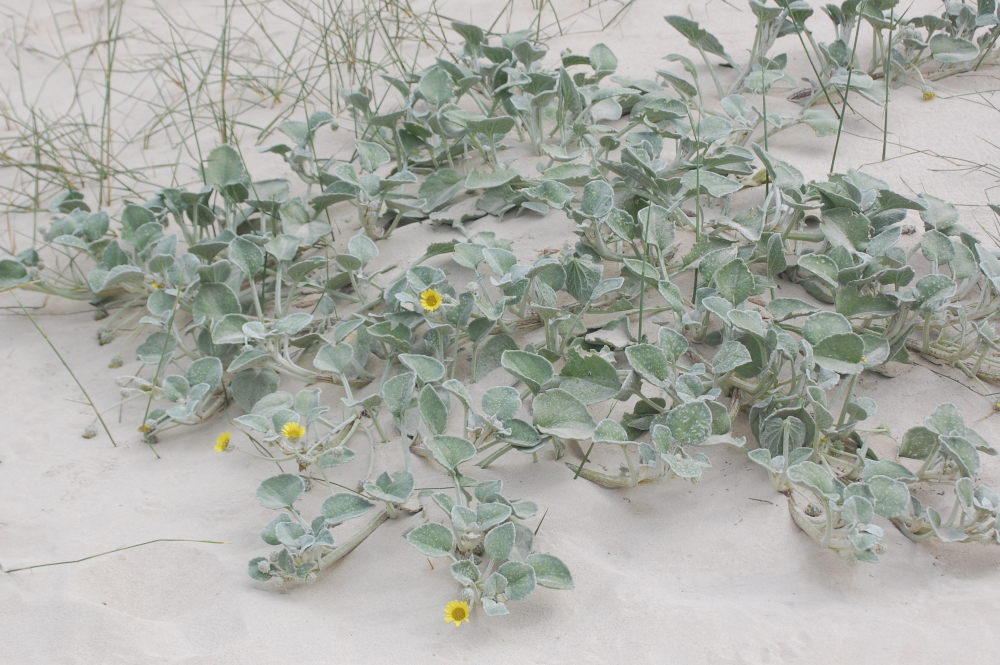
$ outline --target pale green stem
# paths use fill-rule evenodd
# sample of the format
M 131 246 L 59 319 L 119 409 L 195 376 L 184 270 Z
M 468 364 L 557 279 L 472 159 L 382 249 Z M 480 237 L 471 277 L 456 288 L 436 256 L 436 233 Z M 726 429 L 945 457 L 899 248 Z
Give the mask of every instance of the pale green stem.
M 362 529 L 340 545 L 333 551 L 320 557 L 317 567 L 321 570 L 335 563 L 355 549 L 380 526 L 390 518 L 388 509 L 384 509 Z

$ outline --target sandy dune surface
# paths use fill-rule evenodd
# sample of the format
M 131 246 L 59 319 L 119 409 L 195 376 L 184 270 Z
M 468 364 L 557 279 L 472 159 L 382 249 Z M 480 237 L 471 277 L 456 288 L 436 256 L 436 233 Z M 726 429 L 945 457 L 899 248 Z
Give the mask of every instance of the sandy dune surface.
M 74 382 L 7 293 L 0 314 L 0 398 L 6 423 L 0 439 L 0 561 L 5 569 L 70 560 L 154 539 L 205 539 L 223 543 L 160 542 L 75 563 L 0 575 L 0 662 L 12 664 L 178 665 L 476 663 L 776 663 L 995 663 L 1000 649 L 1000 547 L 911 543 L 887 523 L 881 564 L 849 564 L 799 531 L 762 470 L 736 452 L 716 451 L 701 483 L 667 481 L 630 490 L 608 490 L 577 478 L 548 452 L 535 464 L 528 456 L 508 455 L 479 476 L 502 478 L 510 495 L 532 498 L 547 512 L 537 543 L 566 561 L 574 576 L 575 591 L 540 590 L 503 617 L 477 615 L 459 630 L 442 621 L 443 607 L 457 591 L 445 565 L 432 565 L 401 538 L 421 517 L 391 521 L 314 584 L 281 593 L 246 576 L 246 561 L 268 551 L 258 534 L 273 514 L 256 504 L 254 489 L 275 467 L 245 455 L 214 453 L 214 438 L 239 411 L 235 406 L 206 426 L 171 431 L 157 444 L 158 460 L 135 430 L 135 407 L 118 420 L 116 376 L 128 372 L 137 340 L 125 335 L 99 348 L 92 307 L 29 293 L 20 296 L 107 416 L 117 447 L 103 434 L 82 438 L 94 416 Z M 965 226 L 992 229 L 993 216 L 985 206 L 996 180 L 946 157 L 996 163 L 996 70 L 936 81 L 937 100 L 922 103 L 920 88 L 908 85 L 892 91 L 888 160 L 881 163 L 881 109 L 861 101 L 847 121 L 837 168 L 855 167 L 915 193 L 924 191 L 960 205 Z M 720 2 L 698 3 L 637 1 L 623 20 L 599 34 L 581 17 L 573 35 L 552 39 L 549 58 L 565 47 L 583 51 L 601 40 L 617 53 L 623 75 L 651 77 L 666 53 L 690 51 L 661 17 L 689 11 L 741 57 L 753 40 L 750 11 Z M 1000 439 L 1000 415 L 993 416 L 996 386 L 971 383 L 946 366 L 920 358 L 894 379 L 865 373 L 858 389 L 880 403 L 871 425 L 886 424 L 897 437 L 941 403 L 950 400 L 989 441 Z M 83 38 L 102 2 L 53 2 L 54 17 L 38 3 L 5 0 L 4 14 L 31 17 L 29 43 L 41 46 L 61 29 L 68 40 Z M 527 259 L 574 242 L 573 224 L 564 217 L 522 217 L 473 223 L 515 240 L 515 252 Z M 805 127 L 777 134 L 770 149 L 812 178 L 826 174 L 834 137 L 817 138 Z M 457 236 L 443 227 L 415 225 L 401 228 L 379 248 L 385 265 L 417 257 L 427 243 Z M 174 2 L 204 27 L 219 19 L 221 3 Z M 153 162 L 177 153 L 175 146 L 132 146 L 136 160 Z M 129 2 L 125 15 L 131 23 L 155 16 L 148 2 Z M 21 65 L 41 77 L 51 62 L 28 51 Z M 983 479 L 1000 486 L 1000 459 L 986 459 Z M 255 157 L 271 178 L 285 175 L 280 160 Z M 475 19 L 475 3 L 455 3 L 452 15 Z M 337 405 L 340 393 L 324 386 L 324 402 Z M 881 453 L 892 454 L 891 441 L 876 438 Z M 16 78 L 3 66 L 0 75 L 9 89 Z M 109 369 L 110 357 L 123 356 L 125 368 Z M 11 223 L 30 230 L 31 220 L 14 216 Z M 797 45 L 788 40 L 776 48 L 795 54 Z M 74 25 L 74 4 L 87 25 Z M 526 1 L 521 21 L 533 15 Z

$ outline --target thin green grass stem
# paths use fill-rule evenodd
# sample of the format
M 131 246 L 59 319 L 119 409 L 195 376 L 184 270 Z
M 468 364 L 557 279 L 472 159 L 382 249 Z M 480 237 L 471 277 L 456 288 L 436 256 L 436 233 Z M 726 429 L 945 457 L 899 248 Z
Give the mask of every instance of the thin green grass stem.
M 156 543 L 198 543 L 224 545 L 229 543 L 222 541 L 195 539 L 171 538 L 159 538 L 141 543 L 121 547 L 95 554 L 72 560 L 63 561 L 40 564 L 9 569 L 2 570 L 7 574 L 28 570 L 46 567 L 79 563 L 103 556 Z
M 881 160 L 885 161 L 887 154 L 887 144 L 889 109 L 889 102 L 892 72 L 892 43 L 894 24 L 894 8 L 890 8 L 889 27 L 888 38 L 885 51 L 884 76 L 885 94 L 883 112 L 883 131 Z
M 855 28 L 855 32 L 849 65 L 847 79 L 844 91 L 842 95 L 843 99 L 843 104 L 838 123 L 838 129 L 829 171 L 831 175 L 834 173 L 837 154 L 842 133 L 844 120 L 848 103 L 848 98 L 850 91 L 850 87 L 855 64 L 858 41 L 860 33 L 860 22 Z
M 14 292 L 12 295 L 23 313 L 29 320 L 59 359 L 60 362 L 70 375 L 80 389 L 108 437 L 114 448 L 118 445 L 115 441 L 99 410 L 96 406 L 86 390 L 62 355 L 45 332 L 26 308 Z

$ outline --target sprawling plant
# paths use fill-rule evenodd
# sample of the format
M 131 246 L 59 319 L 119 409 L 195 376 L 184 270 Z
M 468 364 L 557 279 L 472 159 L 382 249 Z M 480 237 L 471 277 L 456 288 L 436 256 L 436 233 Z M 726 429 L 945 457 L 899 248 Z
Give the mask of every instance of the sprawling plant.
M 978 481 L 981 453 L 996 454 L 948 403 L 905 433 L 895 459 L 880 458 L 871 447 L 876 401 L 853 394 L 859 375 L 917 352 L 946 360 L 981 379 L 1000 378 L 995 320 L 1000 294 L 1000 258 L 960 224 L 957 208 L 931 196 L 902 196 L 885 182 L 851 169 L 814 182 L 767 149 L 770 135 L 799 124 L 835 134 L 852 93 L 885 103 L 887 87 L 992 63 L 999 26 L 994 2 L 947 3 L 942 17 L 900 18 L 894 1 L 853 0 L 823 8 L 838 29 L 833 44 L 817 44 L 805 23 L 814 12 L 806 2 L 749 3 L 759 25 L 748 63 L 735 63 L 716 38 L 688 18 L 666 17 L 706 61 L 719 106 L 708 105 L 699 68 L 683 56 L 669 56 L 681 69 L 658 71 L 656 81 L 616 77 L 617 59 L 603 43 L 546 67 L 546 47 L 531 30 L 499 35 L 469 24 L 453 24 L 462 46 L 404 77 L 386 79 L 398 106 L 373 105 L 371 91 L 343 91 L 355 136 L 350 154 L 318 155 L 319 132 L 341 131 L 328 112 L 279 125 L 291 142 L 270 146 L 303 182 L 252 179 L 236 147 L 220 145 L 207 156 L 199 191 L 170 188 L 112 213 L 94 212 L 75 190 L 55 200 L 45 246 L 0 261 L 0 286 L 22 286 L 123 307 L 101 332 L 101 341 L 138 322 L 148 337 L 137 346 L 138 369 L 122 380 L 125 400 L 146 400 L 140 428 L 150 442 L 173 426 L 204 422 L 233 403 L 244 413 L 232 419 L 260 457 L 295 468 L 263 481 L 256 495 L 264 508 L 280 511 L 261 533 L 274 552 L 249 562 L 252 578 L 306 582 L 356 547 L 385 521 L 419 513 L 434 515 L 405 537 L 422 555 L 447 559 L 461 590 L 448 618 L 461 624 L 471 603 L 496 616 L 540 586 L 571 589 L 572 577 L 562 560 L 535 549 L 537 504 L 505 496 L 501 481 L 473 478 L 471 467 L 487 468 L 503 455 L 580 452 L 565 471 L 609 487 L 631 487 L 673 477 L 697 480 L 712 462 L 705 449 L 721 444 L 744 451 L 788 498 L 793 520 L 817 542 L 857 560 L 878 560 L 882 519 L 915 539 L 1000 542 L 998 494 Z M 574 247 L 524 260 L 494 231 L 469 232 L 465 221 L 510 215 L 564 214 L 576 224 Z M 463 237 L 433 244 L 409 266 L 382 266 L 377 242 L 403 223 L 451 223 Z M 799 40 L 817 77 L 793 96 L 805 107 L 797 116 L 767 110 L 767 97 L 785 80 L 786 54 L 768 55 L 780 38 Z M 319 388 L 281 391 L 282 378 L 337 385 L 345 398 L 325 405 Z M 370 462 L 353 487 L 333 482 L 326 473 L 362 458 Z M 336 488 L 311 519 L 297 505 L 310 488 Z M 854 56 L 863 24 L 881 47 L 866 68 Z M 903 221 L 917 211 L 926 229 L 913 249 L 902 248 Z M 361 233 L 335 237 L 331 212 L 354 211 Z M 516 140 L 542 160 L 530 175 L 508 151 Z M 418 489 L 430 466 L 454 491 Z M 501 369 L 504 376 L 474 399 L 468 386 Z M 609 473 L 591 461 L 611 450 L 621 467 Z M 779 283 L 800 285 L 802 297 L 775 297 Z M 953 505 L 939 505 L 942 484 L 954 489 Z M 728 73 L 717 73 L 712 57 L 726 61 Z

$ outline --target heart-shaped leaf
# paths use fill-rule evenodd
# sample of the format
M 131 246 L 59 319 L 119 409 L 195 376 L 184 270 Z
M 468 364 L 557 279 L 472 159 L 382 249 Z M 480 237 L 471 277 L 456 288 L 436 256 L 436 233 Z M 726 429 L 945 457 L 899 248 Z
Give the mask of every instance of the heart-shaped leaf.
M 511 374 L 525 383 L 533 393 L 537 394 L 545 384 L 553 378 L 554 370 L 551 363 L 540 355 L 525 351 L 517 350 L 507 350 L 502 353 L 501 364 Z
M 535 397 L 532 404 L 533 423 L 541 432 L 562 438 L 585 439 L 589 438 L 593 432 L 596 424 L 586 405 L 568 392 L 559 388 L 550 390 Z
M 282 474 L 267 479 L 261 483 L 257 491 L 257 497 L 259 502 L 263 507 L 277 510 L 293 506 L 295 502 L 305 491 L 305 485 L 300 476 L 289 474 Z
M 507 522 L 491 529 L 486 535 L 484 539 L 484 547 L 487 554 L 494 562 L 503 562 L 509 557 L 513 549 L 515 537 L 515 526 L 512 522 Z
M 442 557 L 449 556 L 454 544 L 452 531 L 443 525 L 431 522 L 420 526 L 406 534 L 407 541 L 423 554 L 430 557 Z
M 570 571 L 562 561 L 555 556 L 539 553 L 532 553 L 524 561 L 534 569 L 537 584 L 544 587 L 554 589 L 572 589 L 574 585 Z
M 435 460 L 453 472 L 457 471 L 458 465 L 474 457 L 477 451 L 475 445 L 464 438 L 440 435 L 431 438 L 426 443 L 427 448 L 431 453 Z
M 322 506 L 321 513 L 330 524 L 338 524 L 365 514 L 373 508 L 375 505 L 355 493 L 337 493 L 326 499 Z

